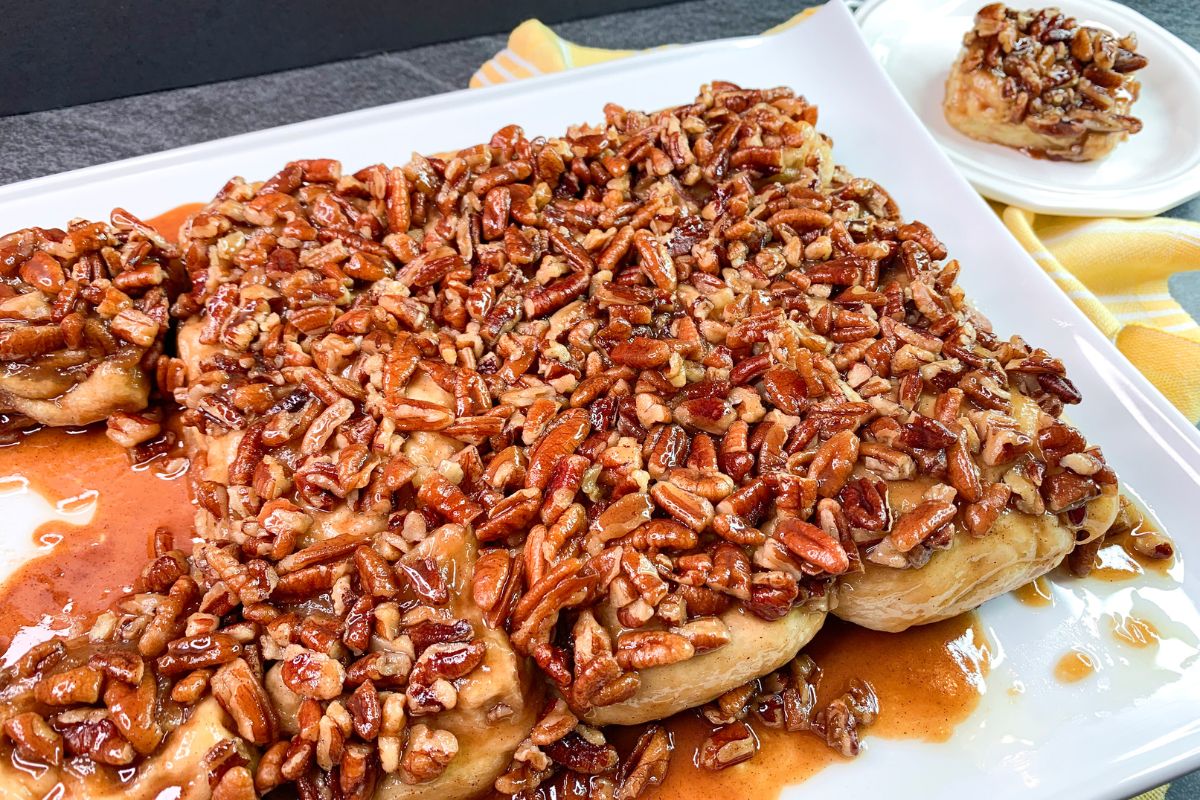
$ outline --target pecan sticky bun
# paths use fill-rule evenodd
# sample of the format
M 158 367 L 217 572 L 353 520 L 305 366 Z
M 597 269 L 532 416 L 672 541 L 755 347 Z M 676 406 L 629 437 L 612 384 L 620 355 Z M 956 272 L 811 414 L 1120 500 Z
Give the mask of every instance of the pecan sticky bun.
M 1136 52 L 1137 42 L 1134 33 L 1119 39 L 1105 30 L 1081 25 L 1055 8 L 1019 12 L 998 3 L 980 9 L 947 79 L 943 108 L 948 123 L 972 138 L 1016 148 L 1035 156 L 1057 160 L 1088 161 L 1104 157 L 1129 136 L 1142 130 L 1142 121 L 1130 115 L 1141 86 L 1132 74 L 1146 66 L 1147 59 Z
M 147 406 L 169 321 L 168 314 L 171 293 L 182 277 L 174 245 L 126 211 L 115 209 L 110 224 L 75 219 L 66 230 L 29 228 L 0 238 L 0 412 L 11 417 L 6 427 L 84 425 L 109 419 L 120 444 L 131 447 L 139 433 L 153 429 L 145 438 L 158 434 L 158 422 L 136 415 Z
M 176 349 L 160 366 L 180 407 L 197 511 L 193 552 L 177 552 L 163 536 L 135 594 L 100 619 L 84 642 L 41 644 L 5 674 L 3 728 L 17 756 L 78 794 L 124 769 L 125 789 L 162 788 L 166 758 L 193 797 L 250 798 L 283 788 L 305 798 L 472 798 L 488 792 L 524 796 L 561 774 L 587 780 L 597 796 L 634 797 L 665 774 L 672 744 L 663 727 L 651 725 L 623 758 L 597 725 L 644 723 L 697 705 L 716 727 L 697 759 L 714 770 L 751 758 L 758 744 L 746 720 L 817 735 L 848 756 L 878 709 L 865 684 L 817 707 L 814 664 L 798 654 L 830 612 L 888 631 L 943 618 L 1030 580 L 1108 528 L 1117 478 L 1060 412 L 1080 399 L 1059 361 L 1017 338 L 1003 339 L 966 303 L 944 246 L 925 224 L 905 221 L 885 190 L 834 165 L 813 106 L 787 89 L 749 90 L 717 82 L 687 105 L 648 114 L 608 105 L 602 125 L 574 127 L 559 139 L 531 138 L 514 125 L 459 153 L 344 173 L 337 161 L 295 161 L 264 183 L 234 179 L 183 227 L 180 254 L 191 287 L 175 299 Z

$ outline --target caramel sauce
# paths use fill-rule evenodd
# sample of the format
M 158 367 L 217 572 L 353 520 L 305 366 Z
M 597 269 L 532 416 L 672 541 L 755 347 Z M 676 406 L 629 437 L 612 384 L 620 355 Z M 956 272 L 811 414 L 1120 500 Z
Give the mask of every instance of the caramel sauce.
M 1132 580 L 1144 574 L 1143 566 L 1134 552 L 1117 542 L 1108 542 L 1097 553 L 1095 565 L 1088 576 L 1104 581 L 1113 582 Z
M 1046 577 L 1042 576 L 1029 583 L 1022 586 L 1012 592 L 1013 596 L 1024 605 L 1032 607 L 1048 607 L 1054 605 L 1054 599 L 1050 584 Z
M 19 491 L 35 491 L 64 512 L 74 505 L 79 512 L 94 504 L 91 520 L 81 525 L 58 519 L 41 524 L 32 535 L 43 552 L 20 566 L 0 586 L 0 649 L 7 664 L 35 644 L 55 634 L 74 635 L 86 630 L 94 616 L 132 590 L 150 552 L 150 538 L 156 527 L 165 526 L 186 549 L 192 522 L 192 508 L 182 475 L 165 473 L 158 462 L 132 468 L 126 452 L 106 437 L 102 429 L 79 431 L 44 429 L 27 436 L 18 444 L 0 450 L 0 484 Z
M 871 684 L 879 699 L 880 718 L 863 732 L 866 743 L 877 738 L 946 741 L 980 702 L 988 669 L 988 642 L 974 613 L 946 621 L 893 634 L 865 630 L 830 618 L 815 639 L 804 650 L 822 669 L 818 690 L 819 706 L 845 692 L 854 677 Z M 847 761 L 812 734 L 783 732 L 756 725 L 761 750 L 752 760 L 721 771 L 704 770 L 694 764 L 694 754 L 712 727 L 692 711 L 678 715 L 667 722 L 675 747 L 671 766 L 664 784 L 642 796 L 659 800 L 691 800 L 699 797 L 764 800 L 778 796 L 784 786 L 801 782 L 830 765 Z
M 1062 683 L 1076 683 L 1088 677 L 1097 671 L 1099 667 L 1099 663 L 1095 655 L 1083 647 L 1074 647 L 1061 657 L 1054 670 L 1055 677 Z
M 204 203 L 197 202 L 184 204 L 158 215 L 145 220 L 145 222 L 171 241 L 177 241 L 180 227 L 187 218 L 204 207 Z
M 1168 576 L 1176 561 L 1174 557 L 1163 559 L 1149 558 L 1138 552 L 1133 545 L 1136 538 L 1157 533 L 1155 526 L 1138 508 L 1134 503 L 1130 502 L 1123 510 L 1131 523 L 1128 529 L 1109 536 L 1097 554 L 1096 564 L 1089 576 L 1108 582 L 1133 580 L 1147 573 Z
M 1119 614 L 1107 615 L 1113 637 L 1120 643 L 1136 648 L 1141 649 L 1156 647 L 1162 638 L 1158 629 L 1149 621 L 1141 618 Z

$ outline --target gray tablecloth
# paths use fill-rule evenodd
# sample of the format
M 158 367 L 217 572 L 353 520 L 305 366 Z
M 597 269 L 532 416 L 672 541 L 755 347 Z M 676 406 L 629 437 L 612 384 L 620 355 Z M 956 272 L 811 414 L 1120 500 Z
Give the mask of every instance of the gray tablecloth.
M 0 184 L 36 177 L 231 135 L 465 87 L 478 66 L 506 45 L 506 32 L 481 37 L 274 74 L 0 119 Z M 801 0 L 758 0 L 736 4 L 721 0 L 692 0 L 668 6 L 610 15 L 558 25 L 556 31 L 574 41 L 600 47 L 637 48 L 757 33 L 785 20 L 812 3 Z M 1131 5 L 1196 48 L 1200 46 L 1200 0 L 1126 0 Z M 1171 281 L 1171 292 L 1194 317 L 1200 318 L 1200 267 L 1196 271 L 1179 275 Z M 1172 785 L 1170 800 L 1200 800 L 1200 772 Z M 1168 215 L 1200 221 L 1200 198 L 1169 211 Z

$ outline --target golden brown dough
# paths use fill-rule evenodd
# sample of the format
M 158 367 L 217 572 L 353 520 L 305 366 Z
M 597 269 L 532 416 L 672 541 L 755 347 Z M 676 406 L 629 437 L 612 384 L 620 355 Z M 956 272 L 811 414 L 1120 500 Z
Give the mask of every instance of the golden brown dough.
M 865 572 L 845 577 L 840 584 L 835 615 L 844 620 L 875 630 L 898 632 L 913 626 L 940 621 L 970 610 L 991 599 L 1021 586 L 1055 568 L 1074 546 L 1075 534 L 1052 515 L 1034 516 L 1010 510 L 1002 514 L 987 537 L 975 538 L 959 533 L 948 549 L 934 553 L 929 562 L 919 569 L 897 569 L 864 561 Z
M 640 685 L 634 696 L 620 703 L 595 708 L 583 716 L 587 722 L 597 725 L 615 724 L 631 725 L 662 718 L 709 702 L 727 691 L 778 669 L 792 659 L 817 634 L 825 619 L 825 612 L 795 608 L 779 620 L 766 621 L 737 606 L 720 615 L 733 637 L 729 645 L 680 663 L 646 669 L 640 672 Z
M 903 631 L 910 627 L 951 618 L 1019 587 L 1055 569 L 1079 541 L 1092 541 L 1110 528 L 1120 506 L 1120 494 L 1113 485 L 1088 504 L 1085 521 L 1078 534 L 1056 516 L 1035 516 L 1011 510 L 1004 512 L 983 540 L 959 533 L 948 549 L 933 554 L 928 564 L 916 570 L 900 570 L 864 561 L 865 572 L 843 578 L 838 587 L 838 605 L 833 612 L 843 620 L 879 631 Z
M 87 377 L 60 393 L 45 394 L 41 382 L 28 380 L 24 375 L 14 372 L 0 377 L 0 408 L 22 414 L 45 426 L 82 426 L 104 420 L 116 412 L 136 412 L 145 408 L 148 402 L 151 381 L 145 371 L 139 366 L 140 354 L 132 353 L 102 361 Z

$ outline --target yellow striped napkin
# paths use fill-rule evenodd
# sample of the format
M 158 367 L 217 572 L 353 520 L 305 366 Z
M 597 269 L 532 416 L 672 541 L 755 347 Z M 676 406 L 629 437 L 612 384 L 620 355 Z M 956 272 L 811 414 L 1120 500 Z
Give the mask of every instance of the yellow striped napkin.
M 1173 273 L 1200 268 L 1200 223 L 1171 219 L 1122 220 L 1065 218 L 1035 214 L 1020 208 L 994 206 L 1011 232 L 1067 294 L 1167 398 L 1195 424 L 1200 418 L 1200 328 L 1169 294 L 1167 283 Z M 471 79 L 471 87 L 487 86 L 625 57 L 637 51 L 586 47 L 564 40 L 538 20 L 527 20 L 511 32 L 507 47 L 480 67 Z M 765 33 L 772 34 L 796 24 L 816 9 L 808 9 Z
M 1104 218 L 1088 219 L 1040 215 L 1011 205 L 1000 212 L 1005 224 L 1023 246 L 1089 318 L 1095 323 L 1160 391 L 1195 424 L 1200 417 L 1200 327 L 1169 293 L 1168 282 L 1173 273 L 1200 269 L 1200 223 L 1168 218 L 1133 220 Z

